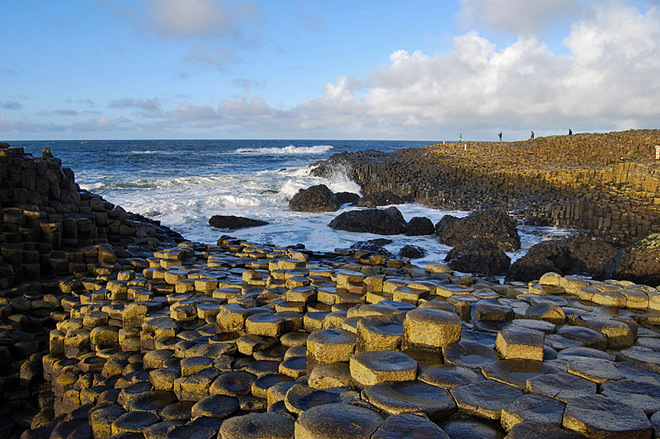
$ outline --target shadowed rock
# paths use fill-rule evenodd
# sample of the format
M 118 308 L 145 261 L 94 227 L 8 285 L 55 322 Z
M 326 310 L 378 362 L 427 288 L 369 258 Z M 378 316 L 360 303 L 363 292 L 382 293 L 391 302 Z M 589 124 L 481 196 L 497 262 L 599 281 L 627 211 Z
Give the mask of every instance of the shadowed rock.
M 326 186 L 322 184 L 320 185 L 312 186 L 307 189 L 300 189 L 298 193 L 289 201 L 289 208 L 294 211 L 311 212 L 337 211 L 339 209 L 340 205 L 334 193 Z
M 487 276 L 494 275 L 504 275 L 509 268 L 511 259 L 496 244 L 489 242 L 482 242 L 473 240 L 458 245 L 451 250 L 447 255 L 445 259 L 451 269 L 457 271 L 467 273 L 473 273 Z
M 338 230 L 363 233 L 372 233 L 384 235 L 393 235 L 405 233 L 405 221 L 401 222 L 400 212 L 395 208 L 390 208 L 394 210 L 369 209 L 365 210 L 355 210 L 342 213 L 329 223 L 329 227 Z
M 386 191 L 376 192 L 368 194 L 362 197 L 358 202 L 358 206 L 363 207 L 369 207 L 371 208 L 379 206 L 383 206 L 399 204 L 403 204 L 403 199 L 398 195 L 391 191 L 387 190 Z
M 213 227 L 224 229 L 233 230 L 244 228 L 255 227 L 261 226 L 269 224 L 269 223 L 265 221 L 248 218 L 229 215 L 228 216 L 220 215 L 213 215 L 209 220 L 209 224 Z
M 492 243 L 505 252 L 515 251 L 519 249 L 521 244 L 516 225 L 516 221 L 502 209 L 485 209 L 474 212 L 467 217 L 458 219 L 449 215 L 442 218 L 436 225 L 436 233 L 440 239 L 441 243 L 452 246 L 456 246 L 469 241 L 474 240 L 485 243 Z

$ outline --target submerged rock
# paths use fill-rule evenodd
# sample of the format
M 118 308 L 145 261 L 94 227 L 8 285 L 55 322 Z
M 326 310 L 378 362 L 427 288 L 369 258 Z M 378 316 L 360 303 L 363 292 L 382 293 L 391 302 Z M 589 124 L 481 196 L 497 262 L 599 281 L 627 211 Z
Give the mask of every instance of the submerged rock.
M 224 229 L 234 230 L 243 228 L 256 227 L 266 225 L 270 223 L 260 220 L 230 215 L 213 215 L 209 220 L 209 224 L 213 227 Z

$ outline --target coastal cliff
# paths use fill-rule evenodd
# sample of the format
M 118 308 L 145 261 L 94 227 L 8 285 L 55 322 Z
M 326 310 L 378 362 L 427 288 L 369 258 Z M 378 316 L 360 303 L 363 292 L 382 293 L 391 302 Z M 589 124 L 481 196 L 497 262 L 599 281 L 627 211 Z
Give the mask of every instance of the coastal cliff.
M 660 130 L 632 130 L 602 134 L 576 134 L 569 136 L 554 136 L 515 142 L 469 142 L 437 144 L 422 148 L 409 148 L 390 153 L 371 151 L 337 154 L 322 162 L 317 163 L 313 171 L 318 176 L 329 176 L 339 167 L 346 168 L 349 177 L 358 182 L 366 193 L 389 190 L 407 199 L 438 208 L 471 210 L 481 207 L 503 207 L 529 224 L 562 226 L 587 230 L 615 244 L 622 245 L 632 243 L 652 233 L 660 232 L 660 171 L 654 159 L 656 145 L 660 145 Z

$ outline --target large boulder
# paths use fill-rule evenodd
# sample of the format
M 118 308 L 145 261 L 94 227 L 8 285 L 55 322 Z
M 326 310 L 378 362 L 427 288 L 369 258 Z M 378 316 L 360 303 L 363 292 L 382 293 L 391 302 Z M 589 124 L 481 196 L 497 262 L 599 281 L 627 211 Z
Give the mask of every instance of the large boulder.
M 585 235 L 576 235 L 576 236 L 541 242 L 531 247 L 526 254 L 512 264 L 506 276 L 506 281 L 522 281 L 527 282 L 539 279 L 545 272 L 555 272 L 563 275 L 574 274 L 584 274 L 595 275 L 602 272 L 606 263 L 616 256 L 616 248 L 600 239 Z
M 477 274 L 487 276 L 498 276 L 506 274 L 511 262 L 511 258 L 504 253 L 498 246 L 491 242 L 469 241 L 453 248 L 447 255 L 445 259 L 451 269 L 460 272 Z
M 243 217 L 234 216 L 230 215 L 213 215 L 209 220 L 209 224 L 213 227 L 224 229 L 233 230 L 244 228 L 254 227 L 261 226 L 269 224 L 268 222 L 260 220 Z
M 399 196 L 391 191 L 387 190 L 386 191 L 376 192 L 368 194 L 362 197 L 358 202 L 358 206 L 363 207 L 369 207 L 371 208 L 379 206 L 385 206 L 390 205 L 403 204 L 404 200 Z
M 393 207 L 383 210 L 377 209 L 355 210 L 341 213 L 329 223 L 329 227 L 338 230 L 343 230 L 353 232 L 381 234 L 382 235 L 393 235 L 405 233 L 406 227 L 406 222 L 402 221 L 403 217 L 398 209 Z
M 360 199 L 360 195 L 350 192 L 336 192 L 335 195 L 339 204 L 342 205 L 347 204 L 356 205 Z
M 484 243 L 490 243 L 494 244 L 503 251 L 510 252 L 520 249 L 521 244 L 515 221 L 504 209 L 492 208 L 476 211 L 464 218 L 458 218 L 450 216 L 443 217 L 436 225 L 436 233 L 440 239 L 441 243 L 451 246 L 455 246 L 474 240 Z
M 435 233 L 435 228 L 432 222 L 429 218 L 423 217 L 413 217 L 408 223 L 406 231 L 406 236 L 416 236 L 431 235 Z
M 408 244 L 403 246 L 400 250 L 398 255 L 403 258 L 412 259 L 418 259 L 424 257 L 426 252 L 424 248 L 412 244 Z
M 321 185 L 312 186 L 307 189 L 300 189 L 298 193 L 289 201 L 289 206 L 291 210 L 305 212 L 322 212 L 335 211 L 339 210 L 340 204 L 335 195 L 327 186 L 320 184 Z
M 622 280 L 628 280 L 640 284 L 652 286 L 656 286 L 660 285 L 660 234 L 656 233 L 650 235 L 635 243 L 619 250 L 605 265 L 602 271 L 597 277 L 602 278 L 610 278 Z

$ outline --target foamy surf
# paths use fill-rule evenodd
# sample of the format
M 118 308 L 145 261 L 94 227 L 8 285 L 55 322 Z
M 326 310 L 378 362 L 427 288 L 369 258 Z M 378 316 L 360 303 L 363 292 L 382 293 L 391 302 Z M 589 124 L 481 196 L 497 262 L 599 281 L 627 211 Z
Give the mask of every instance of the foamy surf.
M 236 154 L 253 155 L 280 155 L 303 154 L 323 154 L 328 152 L 333 149 L 333 145 L 317 145 L 309 147 L 297 147 L 293 145 L 289 145 L 284 147 L 270 147 L 248 148 L 240 148 L 236 150 Z

